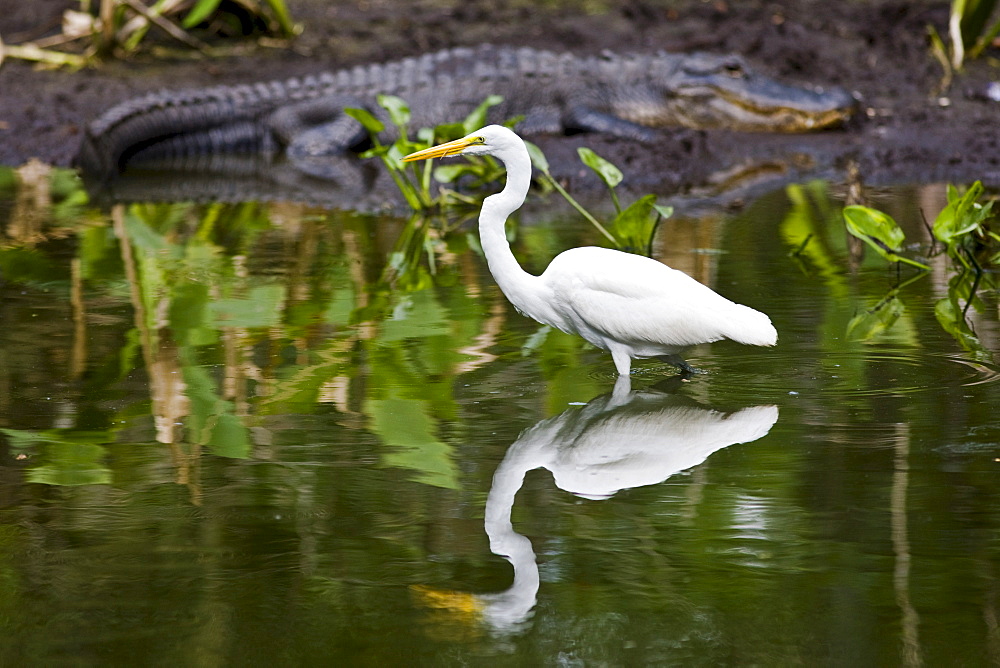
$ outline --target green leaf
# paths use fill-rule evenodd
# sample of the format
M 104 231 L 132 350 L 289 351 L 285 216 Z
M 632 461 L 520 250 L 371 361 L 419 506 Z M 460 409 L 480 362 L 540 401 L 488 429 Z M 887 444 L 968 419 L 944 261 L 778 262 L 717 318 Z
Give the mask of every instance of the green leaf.
M 392 123 L 401 129 L 406 127 L 409 123 L 411 119 L 411 113 L 409 105 L 403 99 L 393 95 L 380 94 L 376 98 L 379 105 L 388 111 Z
M 952 11 L 957 12 L 960 19 L 960 30 L 963 43 L 966 48 L 973 46 L 981 34 L 985 31 L 987 23 L 997 4 L 997 0 L 953 0 Z
M 846 206 L 843 213 L 849 231 L 855 236 L 867 242 L 883 255 L 888 251 L 897 251 L 905 239 L 905 235 L 891 216 L 875 209 L 858 205 Z
M 590 149 L 585 147 L 579 147 L 578 154 L 582 162 L 594 171 L 604 182 L 610 188 L 615 188 L 623 179 L 623 173 L 613 164 L 600 156 Z
M 367 159 L 375 157 L 384 158 L 388 155 L 391 146 L 379 145 L 365 151 L 359 154 L 359 158 Z
M 664 219 L 670 218 L 674 212 L 674 207 L 667 205 L 662 205 L 654 204 L 653 207 Z
M 844 207 L 843 214 L 848 232 L 865 242 L 884 258 L 892 262 L 902 262 L 928 270 L 927 266 L 896 254 L 905 239 L 905 235 L 893 218 L 885 213 L 868 207 L 857 205 Z
M 979 205 L 977 201 L 984 191 L 984 187 L 980 181 L 975 181 L 962 196 L 953 186 L 948 185 L 948 205 L 937 215 L 932 228 L 935 237 L 946 245 L 951 246 L 960 241 L 962 237 L 978 229 L 990 212 L 992 202 L 985 207 Z
M 439 165 L 435 167 L 434 174 L 435 180 L 441 183 L 452 183 L 458 179 L 461 175 L 469 171 L 469 167 L 464 164 L 451 164 L 447 165 Z
M 549 163 L 541 150 L 533 143 L 525 141 L 525 144 L 530 156 L 531 161 L 535 168 L 545 173 L 549 173 Z
M 623 250 L 634 252 L 644 253 L 649 246 L 657 222 L 654 207 L 656 199 L 656 195 L 646 195 L 633 203 L 617 215 L 612 224 L 612 231 L 618 241 L 619 247 Z
M 463 137 L 468 134 L 463 123 L 454 122 L 452 123 L 445 123 L 436 125 L 431 136 L 427 139 L 427 143 L 441 143 Z
M 486 125 L 488 110 L 492 107 L 497 105 L 503 102 L 504 97 L 497 95 L 490 95 L 474 110 L 465 118 L 462 124 L 463 126 L 464 134 L 468 134 Z
M 416 134 L 418 140 L 424 144 L 423 148 L 429 147 L 434 141 L 435 136 L 435 132 L 432 128 L 423 127 L 418 130 Z
M 270 6 L 281 29 L 284 34 L 290 36 L 296 33 L 296 29 L 284 0 L 267 0 L 267 4 Z
M 390 146 L 386 152 L 386 158 L 391 162 L 391 166 L 398 169 L 402 169 L 407 165 L 401 161 L 406 154 L 402 148 L 396 142 Z
M 182 25 L 185 29 L 189 29 L 203 22 L 213 14 L 221 3 L 221 0 L 199 0 L 188 13 L 183 20 Z
M 359 108 L 347 107 L 343 109 L 345 113 L 361 123 L 369 134 L 376 135 L 384 131 L 385 127 L 383 123 L 374 116 L 369 111 Z

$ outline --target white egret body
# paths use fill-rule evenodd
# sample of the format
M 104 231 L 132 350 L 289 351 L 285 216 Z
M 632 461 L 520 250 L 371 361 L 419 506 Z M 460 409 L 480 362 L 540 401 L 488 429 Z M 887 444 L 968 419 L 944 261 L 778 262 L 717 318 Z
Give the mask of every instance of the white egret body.
M 485 198 L 479 218 L 480 239 L 490 270 L 502 291 L 519 312 L 540 322 L 577 335 L 611 353 L 619 375 L 629 375 L 632 358 L 663 358 L 687 371 L 692 369 L 677 355 L 689 346 L 728 338 L 744 344 L 769 346 L 776 344 L 777 332 L 765 314 L 726 299 L 689 276 L 662 263 L 646 257 L 600 247 L 580 247 L 561 252 L 539 277 L 522 270 L 511 250 L 504 231 L 506 218 L 523 204 L 530 185 L 531 161 L 522 139 L 505 127 L 490 125 L 460 139 L 405 156 L 405 161 L 457 155 L 492 155 L 505 164 L 508 181 L 501 192 Z

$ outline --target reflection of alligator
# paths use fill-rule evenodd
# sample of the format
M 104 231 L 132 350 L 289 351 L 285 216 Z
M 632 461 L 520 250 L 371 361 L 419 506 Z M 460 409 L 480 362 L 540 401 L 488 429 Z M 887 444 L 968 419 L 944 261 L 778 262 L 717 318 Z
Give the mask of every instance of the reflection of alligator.
M 268 84 L 224 86 L 188 91 L 154 93 L 117 105 L 92 123 L 84 137 L 77 163 L 87 172 L 110 175 L 139 159 L 157 161 L 223 152 L 273 154 L 283 150 L 294 161 L 341 153 L 365 144 L 366 136 L 359 123 L 342 112 L 344 107 L 363 107 L 386 120 L 386 113 L 375 104 L 376 93 L 394 94 L 410 102 L 415 128 L 461 119 L 489 95 L 501 95 L 505 100 L 490 111 L 491 121 L 524 115 L 519 129 L 522 133 L 593 131 L 634 138 L 651 138 L 651 127 L 677 125 L 689 127 L 796 132 L 828 127 L 846 120 L 856 103 L 844 89 L 816 90 L 785 85 L 752 72 L 738 57 L 703 54 L 612 55 L 585 57 L 528 49 L 485 46 L 475 49 L 459 48 L 395 62 Z

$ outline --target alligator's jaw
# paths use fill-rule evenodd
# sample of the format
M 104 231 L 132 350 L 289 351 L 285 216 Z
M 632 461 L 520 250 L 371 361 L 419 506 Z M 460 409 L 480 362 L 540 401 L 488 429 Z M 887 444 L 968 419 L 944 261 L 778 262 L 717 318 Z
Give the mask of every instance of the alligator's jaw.
M 756 106 L 743 99 L 733 99 L 722 94 L 718 94 L 707 102 L 706 106 L 689 114 L 678 113 L 678 120 L 682 125 L 698 128 L 718 128 L 736 131 L 753 132 L 763 131 L 768 132 L 797 133 L 814 131 L 841 125 L 851 117 L 855 110 L 855 105 L 845 106 L 837 106 L 827 109 L 812 109 L 806 110 L 789 106 Z
M 711 108 L 721 121 L 720 127 L 739 131 L 804 132 L 818 130 L 843 124 L 854 114 L 857 108 L 857 101 L 841 88 L 827 91 L 796 90 L 795 95 L 786 98 L 769 95 L 754 96 L 721 88 L 715 88 Z M 699 126 L 705 127 L 704 117 Z
M 838 88 L 819 90 L 791 87 L 755 76 L 752 80 L 738 79 L 730 81 L 722 79 L 718 84 L 703 80 L 696 83 L 678 86 L 671 90 L 663 103 L 622 101 L 616 110 L 617 114 L 634 122 L 654 126 L 679 125 L 696 129 L 724 129 L 736 131 L 797 133 L 814 131 L 844 124 L 857 110 L 857 101 L 845 90 Z

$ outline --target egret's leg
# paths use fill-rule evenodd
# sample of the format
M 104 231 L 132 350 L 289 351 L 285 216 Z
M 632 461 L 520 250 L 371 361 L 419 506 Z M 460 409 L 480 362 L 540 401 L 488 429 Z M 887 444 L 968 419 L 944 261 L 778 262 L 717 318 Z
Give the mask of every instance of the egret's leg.
M 658 359 L 678 367 L 684 375 L 692 375 L 702 373 L 704 372 L 692 366 L 688 363 L 678 354 L 660 355 L 657 359 Z
M 629 376 L 630 374 L 631 358 L 622 348 L 612 348 L 610 351 L 618 373 L 622 376 Z

